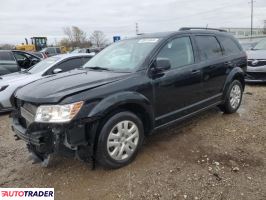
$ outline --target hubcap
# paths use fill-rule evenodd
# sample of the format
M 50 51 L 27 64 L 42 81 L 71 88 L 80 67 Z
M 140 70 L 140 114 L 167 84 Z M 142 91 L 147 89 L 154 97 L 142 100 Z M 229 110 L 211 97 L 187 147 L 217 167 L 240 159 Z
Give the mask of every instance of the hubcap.
M 116 160 L 123 160 L 129 158 L 135 151 L 138 145 L 139 139 L 139 130 L 137 126 L 134 122 L 130 121 L 122 121 L 120 122 L 114 126 L 109 134 L 107 141 L 107 147 L 108 153 L 110 157 Z
M 241 99 L 241 89 L 239 85 L 234 85 L 231 90 L 230 95 L 230 103 L 232 108 L 235 109 L 239 106 Z

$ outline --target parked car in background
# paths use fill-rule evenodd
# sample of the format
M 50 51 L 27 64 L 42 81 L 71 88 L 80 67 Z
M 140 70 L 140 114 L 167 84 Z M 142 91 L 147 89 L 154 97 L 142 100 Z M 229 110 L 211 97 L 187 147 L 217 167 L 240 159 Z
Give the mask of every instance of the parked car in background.
M 253 48 L 257 43 L 258 42 L 242 42 L 244 43 L 240 43 L 243 49 L 247 51 Z
M 30 53 L 24 51 L 12 50 L 0 50 L 0 75 L 3 75 L 13 73 L 18 71 L 27 69 L 34 65 L 42 60 L 41 58 Z
M 98 53 L 103 49 L 99 48 L 79 48 L 74 50 L 70 53 L 94 53 L 97 54 Z
M 251 50 L 247 51 L 248 59 L 248 63 L 247 72 L 246 79 L 245 77 L 246 82 L 266 82 L 266 39 L 264 39 L 257 43 Z
M 179 31 L 167 33 L 143 34 L 135 38 L 119 41 L 106 48 L 84 65 L 82 69 L 76 70 L 39 80 L 25 86 L 16 91 L 14 95 L 14 104 L 17 110 L 12 114 L 13 120 L 12 127 L 17 137 L 26 141 L 29 150 L 34 156 L 36 160 L 44 164 L 48 162 L 52 154 L 63 152 L 86 161 L 95 160 L 104 167 L 111 168 L 121 167 L 131 162 L 135 157 L 142 144 L 144 137 L 150 134 L 155 130 L 190 117 L 212 107 L 217 106 L 225 113 L 233 113 L 237 111 L 241 103 L 243 91 L 245 87 L 244 75 L 247 65 L 247 55 L 238 42 L 232 35 L 221 30 L 214 30 L 194 28 L 183 28 Z
M 40 58 L 44 59 L 48 57 L 44 52 L 29 52 L 32 54 L 39 57 Z
M 54 75 L 59 73 L 68 71 L 77 68 L 81 67 L 83 65 L 93 57 L 87 54 L 62 54 L 56 56 L 50 57 L 42 61 L 35 65 L 31 68 L 27 70 L 7 75 L 0 77 L 0 112 L 7 111 L 11 110 L 12 108 L 10 100 L 11 96 L 16 89 L 20 87 L 29 83 L 45 77 Z M 57 87 L 55 84 L 54 88 Z
M 61 52 L 61 48 L 59 47 L 47 47 L 43 49 L 39 52 L 44 53 L 49 57 L 63 53 Z

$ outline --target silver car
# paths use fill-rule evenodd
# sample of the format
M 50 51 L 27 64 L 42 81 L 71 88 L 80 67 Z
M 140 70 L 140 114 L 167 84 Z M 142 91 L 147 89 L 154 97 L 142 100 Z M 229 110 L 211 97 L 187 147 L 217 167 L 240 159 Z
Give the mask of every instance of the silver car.
M 251 50 L 247 51 L 248 59 L 248 65 L 246 73 L 245 81 L 248 82 L 266 82 L 266 39 L 263 39 L 265 40 L 261 40 L 255 47 L 254 46 Z
M 46 59 L 40 62 L 29 69 L 24 71 L 14 73 L 6 75 L 0 77 L 0 112 L 4 112 L 12 110 L 12 107 L 10 99 L 12 95 L 16 89 L 44 77 L 54 75 L 58 73 L 65 72 L 82 66 L 94 56 L 90 54 L 78 54 L 63 54 L 54 56 Z

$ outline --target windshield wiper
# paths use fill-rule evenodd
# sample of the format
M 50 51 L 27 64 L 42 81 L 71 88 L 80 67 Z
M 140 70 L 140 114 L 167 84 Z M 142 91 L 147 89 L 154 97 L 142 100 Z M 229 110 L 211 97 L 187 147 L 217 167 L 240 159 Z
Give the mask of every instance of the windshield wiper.
M 92 67 L 84 67 L 86 68 L 94 70 L 101 70 L 110 71 L 110 69 L 102 67 L 96 66 Z

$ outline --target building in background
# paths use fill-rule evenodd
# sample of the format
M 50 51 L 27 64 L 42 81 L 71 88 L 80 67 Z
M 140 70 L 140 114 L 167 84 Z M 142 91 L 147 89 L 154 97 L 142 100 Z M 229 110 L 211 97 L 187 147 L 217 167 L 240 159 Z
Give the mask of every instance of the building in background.
M 251 29 L 249 28 L 238 28 L 230 27 L 232 28 L 224 27 L 226 28 L 222 28 L 224 29 L 231 33 L 237 38 L 249 38 L 251 35 Z M 253 28 L 252 35 L 252 37 L 266 36 L 265 30 L 266 28 Z
M 266 20 L 264 20 L 264 24 L 263 28 L 253 28 L 252 34 L 252 38 L 251 35 L 251 29 L 250 27 L 246 28 L 232 27 L 223 27 L 222 29 L 226 30 L 227 31 L 232 34 L 241 41 L 243 42 L 247 41 L 256 42 L 260 41 L 261 39 L 265 39 L 266 37 Z

